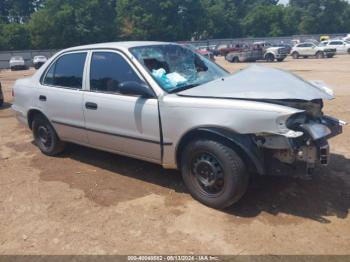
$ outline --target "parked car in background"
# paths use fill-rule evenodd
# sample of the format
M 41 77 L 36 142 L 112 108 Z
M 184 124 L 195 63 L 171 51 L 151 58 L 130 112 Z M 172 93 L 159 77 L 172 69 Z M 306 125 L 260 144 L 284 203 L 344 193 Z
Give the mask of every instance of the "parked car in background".
M 225 57 L 225 60 L 232 63 L 245 62 L 255 62 L 258 60 L 262 60 L 263 58 L 263 51 L 261 50 L 247 49 L 245 50 L 237 51 L 228 53 Z
M 238 51 L 231 52 L 226 55 L 225 59 L 230 62 L 254 62 L 260 60 L 264 60 L 268 62 L 273 62 L 276 60 L 279 62 L 281 62 L 287 57 L 288 53 L 286 48 L 282 47 L 272 47 L 269 45 L 265 45 L 260 42 L 259 43 L 255 43 L 252 47 Z
M 320 38 L 321 43 L 322 41 L 326 41 L 330 39 L 330 36 L 326 35 L 321 35 Z
M 328 58 L 332 58 L 336 54 L 336 50 L 335 48 L 331 48 L 328 46 L 316 45 L 315 43 L 309 42 L 305 42 L 307 43 L 302 43 L 297 45 L 292 48 L 291 53 L 292 56 L 295 60 L 301 57 L 305 58 L 312 57 L 320 58 L 319 59 L 327 57 Z
M 23 57 L 19 56 L 13 56 L 15 57 L 11 57 L 10 61 L 9 59 L 9 64 L 10 68 L 12 71 L 15 70 L 21 70 L 26 69 L 25 59 L 24 61 Z
M 0 83 L 0 107 L 3 106 L 4 100 L 4 95 L 3 94 L 1 82 Z
M 274 62 L 276 59 L 278 62 L 282 62 L 288 55 L 288 49 L 284 47 L 280 47 L 270 46 L 264 52 L 264 54 L 263 59 L 267 61 L 268 62 Z
M 228 53 L 238 51 L 240 51 L 244 50 L 245 47 L 239 44 L 234 44 L 236 45 L 231 44 L 229 45 L 220 45 L 218 49 L 219 55 L 220 55 L 225 57 Z
M 35 69 L 39 69 L 47 60 L 48 59 L 44 56 L 35 56 L 33 59 L 33 65 Z
M 215 61 L 215 57 L 212 51 L 208 50 L 205 48 L 198 48 L 194 51 L 199 54 L 200 54 L 213 61 Z
M 178 43 L 181 45 L 185 47 L 190 49 L 195 52 L 213 61 L 215 61 L 215 58 L 213 52 L 210 51 L 205 48 L 199 48 L 191 44 L 185 43 Z
M 66 49 L 56 54 L 30 78 L 15 81 L 13 109 L 19 121 L 32 130 L 35 143 L 44 154 L 52 156 L 64 151 L 65 142 L 71 142 L 160 164 L 164 167 L 181 170 L 184 182 L 193 197 L 206 205 L 216 208 L 225 208 L 238 201 L 245 194 L 251 174 L 264 175 L 268 174 L 285 175 L 304 176 L 309 176 L 317 164 L 328 165 L 330 156 L 328 139 L 342 133 L 343 122 L 323 114 L 323 100 L 334 99 L 332 90 L 317 82 L 307 82 L 294 75 L 284 71 L 267 67 L 253 66 L 232 75 L 211 61 L 180 45 L 160 42 L 123 42 L 97 44 Z
M 287 44 L 279 43 L 281 44 L 272 44 L 271 48 L 272 47 L 273 47 L 285 48 L 288 55 L 289 53 L 290 55 L 290 52 L 292 48 L 292 46 Z
M 331 48 L 335 48 L 338 54 L 350 54 L 350 43 L 343 40 L 331 40 L 327 43 L 327 47 Z

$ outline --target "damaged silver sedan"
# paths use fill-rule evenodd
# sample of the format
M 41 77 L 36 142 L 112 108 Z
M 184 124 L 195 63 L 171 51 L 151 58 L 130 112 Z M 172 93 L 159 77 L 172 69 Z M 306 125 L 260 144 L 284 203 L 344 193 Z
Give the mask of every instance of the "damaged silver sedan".
M 344 122 L 323 114 L 323 101 L 333 99 L 333 91 L 320 82 L 308 82 L 288 72 L 257 66 L 253 66 L 232 75 L 206 58 L 180 45 L 160 42 L 122 42 L 82 46 L 63 50 L 50 59 L 33 77 L 16 81 L 14 88 L 14 109 L 19 120 L 32 130 L 35 142 L 43 153 L 52 156 L 62 152 L 67 141 L 160 164 L 165 168 L 179 169 L 189 191 L 194 198 L 207 205 L 216 208 L 225 208 L 238 201 L 246 191 L 251 175 L 275 175 L 310 176 L 318 164 L 327 165 L 329 161 L 329 146 L 327 140 L 341 133 Z

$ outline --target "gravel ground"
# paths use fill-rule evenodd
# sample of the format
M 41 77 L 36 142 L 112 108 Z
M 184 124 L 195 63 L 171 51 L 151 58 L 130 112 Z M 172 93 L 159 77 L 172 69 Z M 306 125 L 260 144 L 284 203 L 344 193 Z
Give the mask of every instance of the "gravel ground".
M 350 254 L 350 144 L 349 127 L 345 128 L 344 134 L 332 140 L 332 161 L 331 166 L 319 168 L 313 181 L 305 181 L 289 178 L 267 177 L 257 181 L 238 204 L 223 212 L 205 207 L 192 199 L 183 185 L 180 174 L 175 171 L 162 170 L 159 166 L 71 144 L 62 156 L 55 158 L 46 157 L 33 145 L 31 133 L 18 124 L 10 108 L 11 98 L 11 88 L 15 79 L 31 75 L 34 70 L 13 72 L 0 71 L 0 80 L 3 86 L 7 103 L 0 110 L 0 254 L 182 254 L 201 253 L 217 255 L 230 254 Z M 323 80 L 335 89 L 337 99 L 326 104 L 325 111 L 331 115 L 350 122 L 350 56 L 339 56 L 333 59 L 323 60 L 310 59 L 288 60 L 282 63 L 261 64 L 290 70 L 309 80 Z M 230 64 L 219 58 L 218 62 L 233 73 L 249 64 Z

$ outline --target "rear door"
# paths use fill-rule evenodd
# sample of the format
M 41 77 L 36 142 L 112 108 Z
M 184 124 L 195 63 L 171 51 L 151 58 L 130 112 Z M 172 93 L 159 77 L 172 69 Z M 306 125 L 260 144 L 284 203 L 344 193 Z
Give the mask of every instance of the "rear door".
M 339 41 L 332 41 L 329 43 L 329 47 L 330 46 L 334 48 L 336 48 L 338 54 L 339 53 L 344 53 L 348 50 L 346 50 L 346 44 L 345 46 L 343 42 L 338 40 Z
M 107 50 L 105 51 L 96 51 L 92 52 L 90 61 L 89 74 L 86 84 L 89 88 L 90 92 L 86 92 L 84 96 L 84 111 L 89 142 L 92 146 L 103 149 L 143 159 L 154 162 L 160 163 L 161 159 L 160 130 L 159 121 L 158 102 L 156 97 L 152 98 L 144 98 L 137 96 L 126 95 L 119 93 L 119 85 L 124 82 L 129 81 L 144 83 L 142 77 L 130 61 L 121 53 L 116 51 Z
M 43 113 L 47 116 L 55 128 L 59 136 L 63 140 L 87 144 L 87 136 L 84 127 L 85 124 L 83 108 L 83 94 L 82 90 L 83 86 L 84 72 L 87 54 L 87 52 L 75 52 L 73 53 L 66 53 L 57 58 L 50 66 L 43 78 L 38 88 L 38 94 L 36 100 L 37 107 L 41 109 Z

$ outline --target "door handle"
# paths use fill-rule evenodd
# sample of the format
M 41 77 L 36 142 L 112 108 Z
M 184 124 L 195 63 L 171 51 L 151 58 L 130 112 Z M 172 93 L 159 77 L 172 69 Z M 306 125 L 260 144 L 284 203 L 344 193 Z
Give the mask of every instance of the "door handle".
M 39 98 L 40 101 L 46 101 L 47 100 L 46 96 L 42 95 L 40 95 Z
M 85 105 L 86 109 L 95 110 L 97 110 L 98 106 L 96 103 L 90 102 L 86 102 Z

